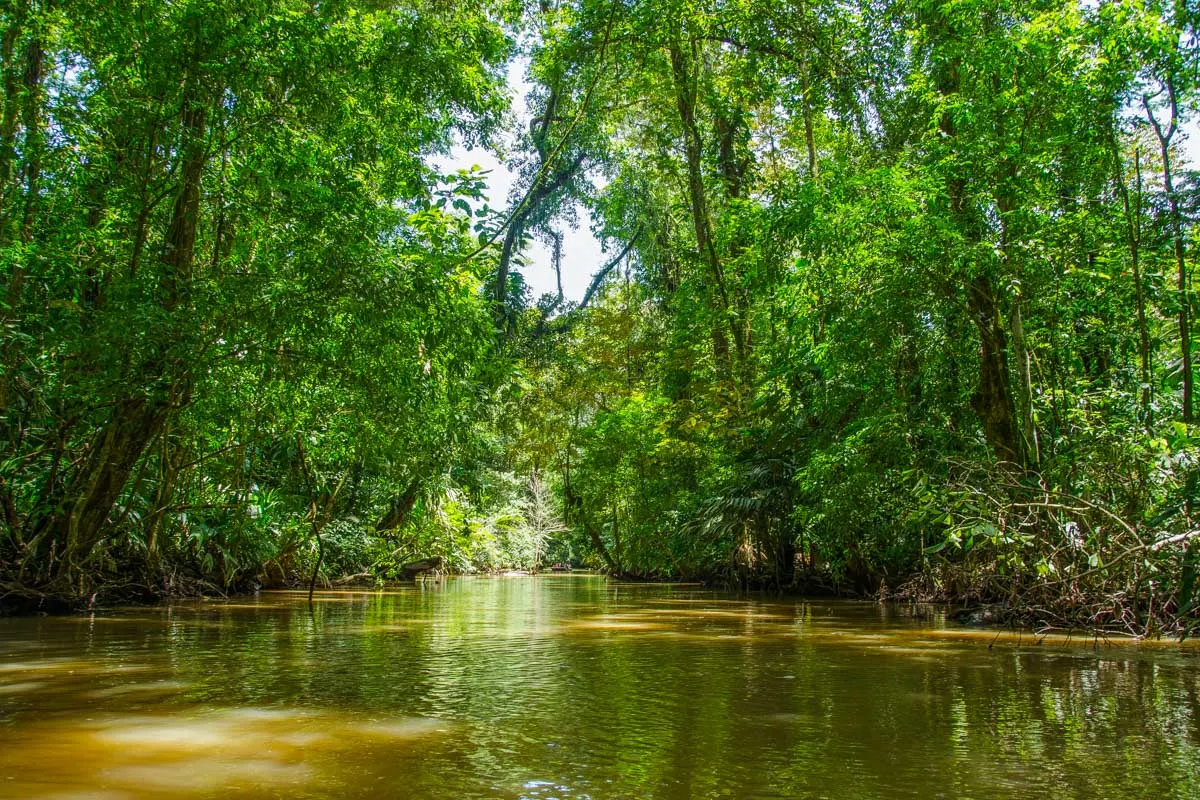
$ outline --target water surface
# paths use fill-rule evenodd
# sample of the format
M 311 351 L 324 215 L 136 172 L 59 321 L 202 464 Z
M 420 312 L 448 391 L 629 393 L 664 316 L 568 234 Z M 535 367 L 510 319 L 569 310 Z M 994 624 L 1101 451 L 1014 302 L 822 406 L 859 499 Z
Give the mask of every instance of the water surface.
M 319 593 L 311 613 L 302 594 L 266 593 L 248 600 L 185 603 L 83 616 L 0 620 L 0 794 L 2 798 L 124 800 L 147 798 L 976 798 L 1200 798 L 1200 651 L 1176 647 L 1094 647 L 1090 640 L 1038 640 L 1028 634 L 983 635 L 948 626 L 937 612 L 863 604 L 744 598 L 685 586 L 627 585 L 590 575 L 455 580 L 379 592 Z

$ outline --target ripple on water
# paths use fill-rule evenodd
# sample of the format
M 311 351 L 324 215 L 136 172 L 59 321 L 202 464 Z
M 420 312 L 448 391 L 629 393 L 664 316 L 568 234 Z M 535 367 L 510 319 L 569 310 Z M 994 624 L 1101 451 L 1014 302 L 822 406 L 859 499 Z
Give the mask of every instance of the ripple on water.
M 43 688 L 47 683 L 39 681 L 28 681 L 26 682 L 18 682 L 4 685 L 0 685 L 0 695 L 7 695 L 33 691 Z
M 263 595 L 257 602 L 176 604 L 172 611 L 138 609 L 104 624 L 0 619 L 0 800 L 261 800 L 268 798 L 403 800 L 410 798 L 573 798 L 824 797 L 833 800 L 880 800 L 893 797 L 973 797 L 977 800 L 1106 797 L 1196 798 L 1194 776 L 1200 774 L 1197 651 L 1146 648 L 1092 651 L 1092 642 L 946 628 L 943 619 L 884 618 L 876 604 L 762 602 L 720 593 L 642 586 L 613 589 L 600 578 L 559 582 L 525 579 L 448 582 L 430 590 L 324 595 L 310 611 L 304 595 Z
M 278 787 L 295 786 L 312 781 L 316 772 L 305 763 L 263 758 L 194 756 L 164 764 L 136 764 L 100 770 L 99 777 L 105 782 L 115 782 L 136 787 L 147 787 L 158 791 L 181 792 L 205 791 L 248 784 Z
M 190 714 L 111 714 L 90 718 L 60 718 L 25 730 L 20 753 L 0 751 L 0 775 L 10 779 L 0 784 L 0 797 L 36 798 L 40 800 L 71 796 L 104 797 L 103 793 L 63 793 L 63 786 L 100 787 L 114 798 L 205 793 L 255 788 L 287 793 L 311 785 L 326 785 L 338 764 L 361 751 L 365 742 L 405 745 L 452 731 L 452 724 L 444 720 L 420 717 L 373 717 L 322 710 L 245 707 Z M 31 774 L 19 768 L 22 761 L 57 765 L 53 775 Z
M 87 696 L 100 699 L 130 695 L 148 695 L 178 692 L 192 685 L 181 681 L 167 680 L 122 684 L 88 692 Z

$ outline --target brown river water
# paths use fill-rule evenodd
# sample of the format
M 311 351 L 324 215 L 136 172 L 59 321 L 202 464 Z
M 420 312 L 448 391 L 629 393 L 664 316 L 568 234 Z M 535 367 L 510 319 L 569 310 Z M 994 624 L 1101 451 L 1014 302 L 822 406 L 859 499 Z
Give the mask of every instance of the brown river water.
M 145 798 L 818 798 L 1200 798 L 1200 650 L 1176 645 L 1096 646 L 1090 639 L 1037 639 L 1028 633 L 978 633 L 947 624 L 940 611 L 851 603 L 736 596 L 686 586 L 621 584 L 592 575 L 459 579 L 381 592 L 320 592 L 311 611 L 302 593 L 263 593 L 255 598 L 116 610 L 89 616 L 0 619 L 0 798 L 130 800 Z

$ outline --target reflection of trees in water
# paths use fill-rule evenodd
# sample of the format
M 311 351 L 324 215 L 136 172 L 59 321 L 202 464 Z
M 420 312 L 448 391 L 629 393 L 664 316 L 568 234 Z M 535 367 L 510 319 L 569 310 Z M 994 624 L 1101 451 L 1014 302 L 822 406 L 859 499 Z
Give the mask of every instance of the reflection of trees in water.
M 0 687 L 27 686 L 0 698 L 14 746 L 0 750 L 0 775 L 55 775 L 57 792 L 103 785 L 137 798 L 153 790 L 207 796 L 241 785 L 246 798 L 285 790 L 327 796 L 715 797 L 720 796 L 855 797 L 1186 797 L 1200 763 L 1193 658 L 1174 649 L 1065 647 L 936 628 L 925 618 L 900 618 L 871 604 L 777 602 L 720 595 L 691 587 L 621 584 L 583 575 L 451 580 L 383 592 L 320 592 L 310 616 L 302 593 L 263 593 L 258 603 L 205 603 L 87 620 L 6 620 L 0 630 Z M 45 796 L 46 788 L 22 782 L 23 796 Z

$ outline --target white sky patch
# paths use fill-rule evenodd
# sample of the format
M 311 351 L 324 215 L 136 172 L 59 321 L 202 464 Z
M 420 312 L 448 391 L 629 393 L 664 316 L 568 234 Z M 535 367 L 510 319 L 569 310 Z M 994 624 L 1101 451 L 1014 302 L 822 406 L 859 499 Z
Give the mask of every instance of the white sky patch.
M 1180 140 L 1181 154 L 1184 162 L 1181 167 L 1187 169 L 1196 169 L 1200 162 L 1200 121 L 1193 118 L 1181 122 L 1179 131 L 1176 135 Z
M 562 280 L 565 300 L 577 302 L 581 300 L 593 276 L 616 252 L 605 254 L 591 230 L 593 221 L 587 209 L 577 205 L 575 228 L 569 221 L 555 222 L 555 228 L 563 235 Z M 486 150 L 455 145 L 449 155 L 433 159 L 433 167 L 446 174 L 476 165 L 489 172 L 487 199 L 490 206 L 496 209 L 511 209 L 512 201 L 510 196 L 516 176 L 495 154 Z M 527 264 L 515 267 L 525 278 L 535 301 L 543 294 L 557 294 L 557 284 L 550 246 L 537 239 L 533 239 L 521 254 Z M 530 87 L 525 78 L 527 59 L 515 59 L 510 66 L 507 77 L 516 129 L 528 130 L 529 118 L 525 97 Z

